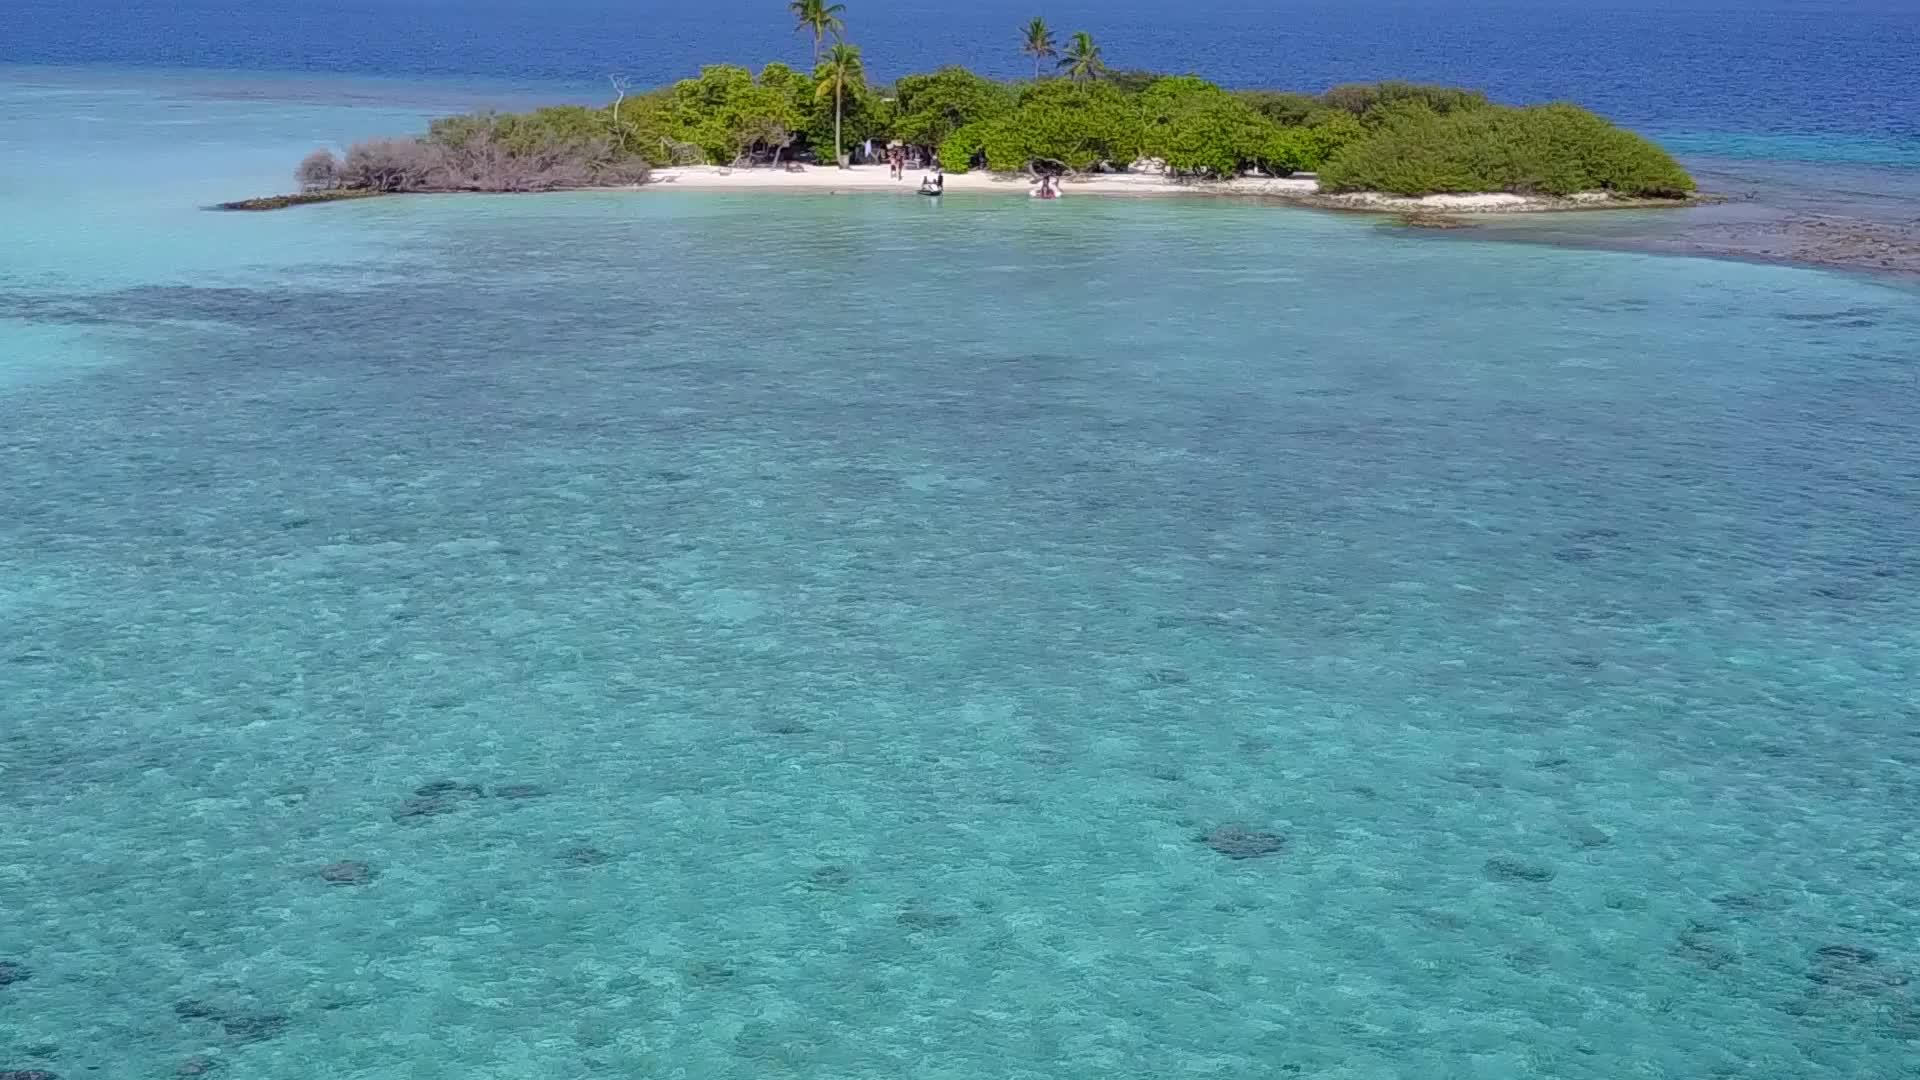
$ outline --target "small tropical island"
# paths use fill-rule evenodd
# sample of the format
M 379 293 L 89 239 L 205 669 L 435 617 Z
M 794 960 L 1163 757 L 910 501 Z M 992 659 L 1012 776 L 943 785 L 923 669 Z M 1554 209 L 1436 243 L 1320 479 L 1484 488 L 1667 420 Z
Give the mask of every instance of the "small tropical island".
M 246 210 L 424 192 L 532 192 L 649 186 L 915 190 L 900 183 L 905 166 L 943 172 L 943 190 L 1026 190 L 1022 180 L 1077 192 L 1255 194 L 1331 208 L 1446 213 L 1676 204 L 1694 197 L 1695 180 L 1659 145 L 1570 103 L 1509 107 L 1468 89 L 1401 82 L 1342 85 L 1320 93 L 1225 89 L 1200 77 L 1109 67 L 1098 43 L 1085 31 L 1060 39 L 1042 17 L 1021 28 L 1018 47 L 1033 63 L 1033 78 L 1000 82 L 955 65 L 882 84 L 868 78 L 862 50 L 848 39 L 845 4 L 795 0 L 787 7 L 814 50 L 811 74 L 774 62 L 759 70 L 717 64 L 670 86 L 635 93 L 624 77 L 610 77 L 614 99 L 603 107 L 564 105 L 511 114 L 480 113 L 435 119 L 421 137 L 368 140 L 337 154 L 316 149 L 296 169 L 300 193 L 224 204 L 219 208 Z

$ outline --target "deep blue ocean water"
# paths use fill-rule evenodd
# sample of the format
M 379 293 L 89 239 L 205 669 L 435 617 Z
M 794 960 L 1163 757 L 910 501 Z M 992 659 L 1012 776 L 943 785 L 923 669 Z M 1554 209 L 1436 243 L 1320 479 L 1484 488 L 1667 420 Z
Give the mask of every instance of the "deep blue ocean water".
M 849 33 L 883 77 L 955 62 L 1010 76 L 1031 70 L 1017 48 L 1019 26 L 1041 13 L 1062 31 L 1093 31 L 1112 65 L 1196 71 L 1227 84 L 1320 90 L 1336 82 L 1391 77 L 1464 83 L 1511 101 L 1577 99 L 1628 123 L 1659 131 L 1920 136 L 1920 3 L 1915 0 L 1489 0 L 1201 0 L 1172 4 L 1127 0 L 973 0 L 889 0 L 849 5 Z M 778 0 L 544 0 L 6 0 L 0 63 L 138 65 L 250 71 L 278 71 L 574 86 L 597 93 L 607 72 L 623 72 L 651 84 L 687 76 L 703 62 L 805 61 L 808 48 Z
M 1870 1080 L 1920 1076 L 1920 295 L 1911 284 L 1799 267 L 1501 242 L 1233 201 L 617 193 L 392 200 L 254 216 L 204 213 L 209 201 L 281 189 L 300 154 L 478 104 L 588 95 L 601 66 L 671 77 L 700 57 L 800 55 L 776 10 L 483 4 L 22 6 L 0 21 L 0 74 L 0 1075 L 391 1080 L 1144 1078 Z M 1784 207 L 1913 218 L 1910 7 L 1185 7 L 1148 19 L 1064 8 L 1054 20 L 1234 81 L 1304 85 L 1389 73 L 1479 82 L 1516 99 L 1566 94 L 1601 105 Z M 985 38 L 1029 14 L 992 3 L 932 15 L 898 4 L 858 25 L 875 55 L 993 62 Z M 1658 215 L 1593 216 L 1583 236 L 1659 228 Z

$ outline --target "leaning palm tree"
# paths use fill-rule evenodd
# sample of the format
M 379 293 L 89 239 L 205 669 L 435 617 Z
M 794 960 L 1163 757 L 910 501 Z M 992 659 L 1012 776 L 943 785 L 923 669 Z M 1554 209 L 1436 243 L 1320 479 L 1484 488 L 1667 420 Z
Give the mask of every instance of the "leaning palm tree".
M 1088 32 L 1082 31 L 1075 34 L 1057 64 L 1073 81 L 1080 82 L 1096 79 L 1106 70 L 1100 49 Z
M 1040 78 L 1043 59 L 1057 56 L 1058 52 L 1053 34 L 1043 18 L 1036 17 L 1026 27 L 1022 52 L 1033 56 L 1035 67 L 1035 80 Z
M 864 86 L 864 71 L 859 48 L 843 41 L 835 41 L 815 71 L 816 87 L 816 100 L 824 99 L 831 93 L 834 100 L 835 118 L 834 161 L 838 164 L 843 162 L 841 151 L 841 138 L 844 96 L 848 91 L 857 90 Z
M 796 31 L 810 32 L 813 39 L 813 57 L 815 65 L 819 65 L 822 39 L 829 33 L 838 36 L 846 30 L 842 16 L 846 5 L 839 3 L 828 5 L 825 0 L 791 0 L 788 6 L 790 13 L 796 17 Z

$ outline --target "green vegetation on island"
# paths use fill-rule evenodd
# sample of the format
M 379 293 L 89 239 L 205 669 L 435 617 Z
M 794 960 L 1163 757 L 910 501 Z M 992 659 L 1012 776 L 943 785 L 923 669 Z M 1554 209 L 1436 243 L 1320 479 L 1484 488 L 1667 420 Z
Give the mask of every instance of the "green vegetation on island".
M 615 77 L 616 100 L 604 107 L 557 106 L 520 114 L 479 114 L 438 119 L 423 137 L 356 144 L 343 159 L 319 150 L 300 166 L 302 191 L 545 190 L 642 183 L 653 166 L 844 163 L 855 149 L 899 142 L 950 171 L 1040 172 L 1145 170 L 1198 179 L 1316 172 L 1326 193 L 1373 191 L 1401 195 L 1497 192 L 1561 196 L 1598 191 L 1631 198 L 1678 198 L 1694 191 L 1693 179 L 1658 145 L 1569 103 L 1512 108 L 1470 90 L 1396 82 L 1341 86 L 1318 95 L 1260 90 L 1227 90 L 1196 76 L 1109 69 L 1100 45 L 1084 31 L 1061 41 L 1039 17 L 1020 30 L 1019 51 L 1034 61 L 1033 80 L 999 82 L 955 66 L 875 84 L 858 47 L 846 40 L 845 4 L 793 0 L 788 9 L 812 44 L 816 66 L 810 75 L 776 62 L 759 70 L 717 64 L 670 86 L 633 94 Z

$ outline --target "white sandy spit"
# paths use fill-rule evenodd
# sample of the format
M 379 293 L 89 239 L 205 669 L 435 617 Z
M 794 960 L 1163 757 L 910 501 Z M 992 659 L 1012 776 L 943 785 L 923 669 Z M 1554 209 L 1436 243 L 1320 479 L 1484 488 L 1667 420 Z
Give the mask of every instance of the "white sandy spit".
M 1315 178 L 1243 177 L 1225 181 L 1189 181 L 1148 173 L 1105 173 L 1066 178 L 1061 184 L 1061 194 L 1069 198 L 1079 195 L 1132 196 L 1205 195 L 1263 196 L 1337 208 L 1391 212 L 1496 213 L 1600 205 L 1613 201 L 1604 193 L 1586 193 L 1569 200 L 1502 193 L 1406 197 L 1372 193 L 1321 194 Z M 647 187 L 656 190 L 780 190 L 833 193 L 882 192 L 914 195 L 925 172 L 909 170 L 903 179 L 892 179 L 885 165 L 856 166 L 846 169 L 808 165 L 800 173 L 771 168 L 675 167 L 656 169 Z M 973 192 L 1030 195 L 1037 182 L 1030 177 L 972 172 L 945 175 L 945 190 L 950 193 Z

